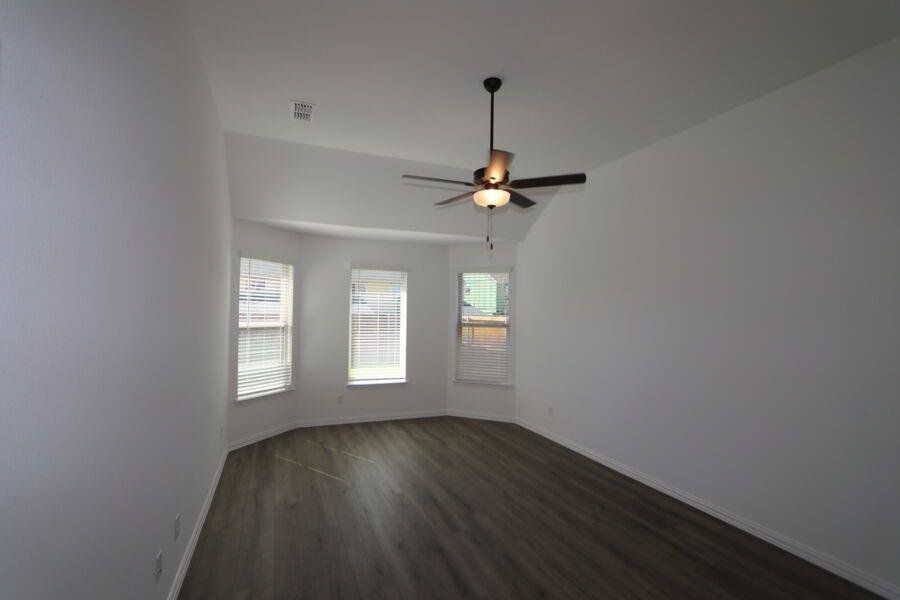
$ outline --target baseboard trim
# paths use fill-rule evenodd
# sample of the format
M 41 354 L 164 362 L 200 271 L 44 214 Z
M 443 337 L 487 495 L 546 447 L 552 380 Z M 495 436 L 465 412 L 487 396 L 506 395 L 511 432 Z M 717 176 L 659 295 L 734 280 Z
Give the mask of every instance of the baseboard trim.
M 446 409 L 446 415 L 451 416 L 473 419 L 502 422 L 510 422 L 514 423 L 516 420 L 514 416 L 502 415 L 488 413 L 484 413 L 455 409 Z
M 197 518 L 189 540 L 183 554 L 171 586 L 168 596 L 168 600 L 176 600 L 181 588 L 206 519 L 226 461 L 229 450 L 226 448 L 222 453 L 221 457 L 209 489 Z
M 392 413 L 346 417 L 335 417 L 298 420 L 231 442 L 228 446 L 229 451 L 238 449 L 292 430 L 302 428 L 345 424 L 423 418 L 447 415 L 447 410 L 439 409 L 439 410 Z
M 872 592 L 893 600 L 900 600 L 900 587 L 888 581 L 860 569 L 828 554 L 743 517 L 630 467 L 614 459 L 607 457 L 538 425 L 518 417 L 514 420 L 521 426 L 541 436 L 551 440 L 603 465 L 721 520 L 862 587 Z
M 368 422 L 434 417 L 444 415 L 483 420 L 515 423 L 541 436 L 551 440 L 624 475 L 691 506 L 858 585 L 872 592 L 893 600 L 900 600 L 900 587 L 841 560 L 705 500 L 608 457 L 522 418 L 454 409 L 299 420 L 240 439 L 229 444 L 221 459 L 212 483 L 173 582 L 168 600 L 176 599 L 188 567 L 214 495 L 228 452 L 298 428 Z

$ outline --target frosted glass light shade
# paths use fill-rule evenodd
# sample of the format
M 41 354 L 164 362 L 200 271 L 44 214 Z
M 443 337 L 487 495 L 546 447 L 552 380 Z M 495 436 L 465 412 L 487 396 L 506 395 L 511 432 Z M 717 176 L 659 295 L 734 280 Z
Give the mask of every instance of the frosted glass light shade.
M 483 189 L 474 193 L 474 202 L 478 205 L 484 207 L 499 207 L 508 203 L 510 198 L 510 194 L 508 191 L 499 189 Z

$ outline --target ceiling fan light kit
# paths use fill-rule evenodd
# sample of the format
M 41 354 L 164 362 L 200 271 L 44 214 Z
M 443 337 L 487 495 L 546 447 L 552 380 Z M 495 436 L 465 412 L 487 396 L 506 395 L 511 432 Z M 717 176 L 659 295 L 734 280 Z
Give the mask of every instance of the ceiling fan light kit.
M 483 81 L 484 88 L 491 95 L 490 118 L 490 140 L 488 166 L 473 171 L 473 183 L 468 182 L 412 175 L 402 175 L 402 178 L 467 186 L 473 189 L 448 199 L 435 203 L 439 206 L 447 205 L 470 197 L 477 206 L 488 208 L 488 229 L 486 240 L 489 248 L 493 249 L 492 215 L 495 208 L 504 206 L 510 202 L 522 208 L 533 206 L 535 202 L 516 191 L 518 189 L 559 186 L 585 183 L 586 177 L 584 173 L 580 173 L 524 179 L 509 181 L 509 168 L 514 157 L 513 153 L 494 148 L 494 94 L 501 88 L 502 82 L 498 77 L 489 77 Z
M 496 188 L 487 188 L 475 192 L 473 199 L 475 204 L 482 207 L 486 207 L 490 209 L 506 205 L 510 200 L 510 194 L 508 191 Z

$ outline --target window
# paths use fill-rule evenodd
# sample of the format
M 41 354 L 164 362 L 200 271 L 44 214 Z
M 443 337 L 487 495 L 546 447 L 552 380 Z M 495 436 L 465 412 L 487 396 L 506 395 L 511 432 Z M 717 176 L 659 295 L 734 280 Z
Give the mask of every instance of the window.
M 468 272 L 457 274 L 457 295 L 458 299 L 456 341 L 456 366 L 455 379 L 459 381 L 505 385 L 511 385 L 509 321 L 510 272 Z
M 279 392 L 292 388 L 292 322 L 293 300 L 293 265 L 241 257 L 240 264 L 238 323 L 238 358 L 237 399 L 242 400 Z
M 351 270 L 349 362 L 348 382 L 355 385 L 404 382 L 406 377 L 406 324 L 407 302 L 407 272 L 354 268 Z

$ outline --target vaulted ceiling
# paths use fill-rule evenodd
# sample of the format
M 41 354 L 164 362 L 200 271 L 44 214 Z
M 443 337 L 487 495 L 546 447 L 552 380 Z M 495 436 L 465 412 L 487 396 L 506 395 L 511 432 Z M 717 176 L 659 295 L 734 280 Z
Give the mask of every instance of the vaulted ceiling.
M 814 72 L 837 61 L 900 34 L 900 3 L 895 0 L 568 0 L 501 0 L 490 2 L 470 0 L 358 1 L 338 0 L 190 0 L 191 16 L 224 128 L 232 133 L 433 164 L 435 171 L 465 173 L 484 165 L 488 143 L 488 97 L 480 82 L 488 75 L 500 75 L 505 82 L 497 97 L 496 146 L 516 152 L 513 174 L 517 177 L 590 170 Z M 425 212 L 402 228 L 412 231 L 474 235 L 467 220 L 459 220 L 459 230 L 436 227 L 433 213 Z M 292 98 L 316 103 L 312 123 L 292 123 L 288 114 Z M 508 233 L 511 239 L 521 239 L 540 210 L 523 213 L 522 226 Z M 423 206 L 453 194 L 445 190 L 419 189 Z M 366 203 L 363 180 L 345 200 Z M 294 220 L 303 217 L 267 214 L 265 218 Z M 475 210 L 471 205 L 454 207 L 453 211 Z M 334 222 L 333 226 L 355 226 L 360 223 Z M 418 172 L 430 174 L 426 163 Z

